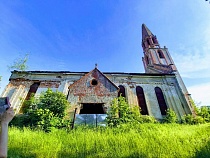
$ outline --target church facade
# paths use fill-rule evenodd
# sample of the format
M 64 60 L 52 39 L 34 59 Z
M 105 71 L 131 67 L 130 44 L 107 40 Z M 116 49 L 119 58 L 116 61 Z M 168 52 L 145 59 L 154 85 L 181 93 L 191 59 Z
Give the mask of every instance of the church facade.
M 156 36 L 154 36 L 144 23 L 142 26 L 142 40 L 143 56 L 142 60 L 145 68 L 145 73 L 128 73 L 106 72 L 101 72 L 96 65 L 94 69 L 89 72 L 54 71 L 12 71 L 8 84 L 1 95 L 1 97 L 9 97 L 10 101 L 17 113 L 20 111 L 23 101 L 28 99 L 33 92 L 38 97 L 40 93 L 50 88 L 54 91 L 58 90 L 66 95 L 67 99 L 70 103 L 71 107 L 68 109 L 70 113 L 83 114 L 106 114 L 110 107 L 112 100 L 120 95 L 126 98 L 126 99 L 131 106 L 139 106 L 141 109 L 141 114 L 154 116 L 157 119 L 162 119 L 166 114 L 166 109 L 171 109 L 176 112 L 179 119 L 184 115 L 193 113 L 193 108 L 190 102 L 191 98 L 173 61 L 167 48 L 165 47 L 161 48 Z

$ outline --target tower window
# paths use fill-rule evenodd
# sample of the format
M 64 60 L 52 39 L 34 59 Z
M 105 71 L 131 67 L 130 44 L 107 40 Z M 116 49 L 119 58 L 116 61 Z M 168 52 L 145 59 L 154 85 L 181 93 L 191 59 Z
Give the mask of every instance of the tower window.
M 159 58 L 164 58 L 163 52 L 160 50 L 158 50 L 158 54 Z
M 144 115 L 148 115 L 148 112 L 146 103 L 144 93 L 143 88 L 139 86 L 136 87 L 136 92 L 138 100 L 139 107 L 141 108 L 141 114 Z
M 149 59 L 147 55 L 146 57 L 146 63 L 148 66 L 149 63 Z
M 160 109 L 162 115 L 166 115 L 167 106 L 164 98 L 162 90 L 158 87 L 155 87 L 155 91 L 158 102 Z
M 147 40 L 147 44 L 150 45 L 150 42 L 148 38 Z
M 156 40 L 154 36 L 152 39 L 152 40 L 154 44 L 156 44 Z
M 143 48 L 145 48 L 145 45 L 143 41 L 142 44 Z
M 158 44 L 158 42 L 156 36 L 152 36 L 154 37 L 152 39 L 154 44 Z

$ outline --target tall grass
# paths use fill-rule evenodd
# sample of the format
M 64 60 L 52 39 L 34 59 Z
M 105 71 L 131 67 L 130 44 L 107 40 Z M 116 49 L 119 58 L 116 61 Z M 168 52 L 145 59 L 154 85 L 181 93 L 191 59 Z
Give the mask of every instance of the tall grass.
M 110 157 L 108 158 L 117 157 L 159 157 L 163 158 L 170 157 L 170 158 L 177 157 L 210 157 L 210 124 L 194 125 L 164 124 L 141 124 L 139 125 L 125 125 L 118 128 L 91 128 L 83 127 L 67 132 L 63 130 L 57 130 L 50 133 L 45 133 L 41 131 L 33 131 L 26 128 L 22 130 L 15 128 L 11 128 L 9 132 L 9 146 L 8 157 L 15 158 L 54 158 L 65 158 L 76 157 L 80 158 L 87 157 Z

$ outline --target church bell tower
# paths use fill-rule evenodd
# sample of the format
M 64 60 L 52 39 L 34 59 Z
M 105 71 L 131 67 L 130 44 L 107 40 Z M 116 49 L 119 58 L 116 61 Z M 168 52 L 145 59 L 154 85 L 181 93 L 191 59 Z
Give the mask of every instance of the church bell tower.
M 189 108 L 189 114 L 190 112 L 194 113 L 194 110 L 191 104 L 191 97 L 187 90 L 185 85 L 172 59 L 168 50 L 165 46 L 162 48 L 161 48 L 156 36 L 152 34 L 152 33 L 147 27 L 145 24 L 142 24 L 142 46 L 144 53 L 144 57 L 142 57 L 143 62 L 146 74 L 147 73 L 151 73 L 151 74 L 155 73 L 164 74 L 175 74 L 178 85 L 184 96 L 186 100 L 186 104 L 184 105 L 189 105 L 185 108 Z
M 144 57 L 142 58 L 146 74 L 147 73 L 171 73 L 175 71 L 177 71 L 176 67 L 169 53 L 167 48 L 164 45 L 164 48 L 161 48 L 156 36 L 152 34 L 152 33 L 147 27 L 145 24 L 142 24 L 142 46 L 144 53 Z

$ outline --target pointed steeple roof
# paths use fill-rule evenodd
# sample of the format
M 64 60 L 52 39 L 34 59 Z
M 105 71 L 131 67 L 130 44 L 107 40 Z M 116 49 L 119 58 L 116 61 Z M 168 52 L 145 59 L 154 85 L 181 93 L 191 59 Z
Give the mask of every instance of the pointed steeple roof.
M 142 40 L 146 38 L 144 37 L 152 36 L 150 35 L 154 36 L 150 30 L 149 30 L 145 24 L 142 24 Z

